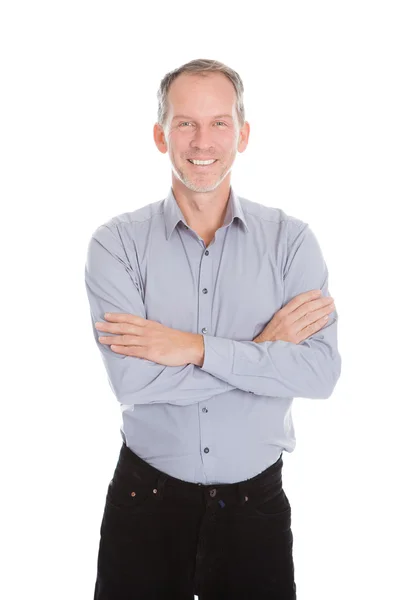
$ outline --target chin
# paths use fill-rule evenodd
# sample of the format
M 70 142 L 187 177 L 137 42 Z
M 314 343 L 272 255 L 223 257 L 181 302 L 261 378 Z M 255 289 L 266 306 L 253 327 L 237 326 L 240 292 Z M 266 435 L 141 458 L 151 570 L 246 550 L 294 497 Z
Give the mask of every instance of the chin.
M 183 178 L 182 182 L 186 187 L 192 191 L 201 193 L 205 193 L 214 191 L 221 183 L 222 179 L 218 178 L 217 179 L 204 184 L 205 185 L 197 184 L 189 179 Z

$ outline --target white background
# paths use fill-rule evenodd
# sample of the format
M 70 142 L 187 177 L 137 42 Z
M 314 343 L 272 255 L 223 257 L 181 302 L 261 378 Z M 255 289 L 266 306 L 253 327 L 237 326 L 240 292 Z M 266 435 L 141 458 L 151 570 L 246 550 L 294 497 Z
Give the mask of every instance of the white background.
M 107 485 L 111 478 L 121 444 L 119 405 L 112 393 L 92 333 L 83 275 L 87 244 L 94 229 L 111 217 L 166 197 L 172 179 L 168 156 L 158 152 L 151 133 L 156 120 L 158 84 L 167 72 L 194 58 L 218 59 L 238 71 L 244 81 L 246 117 L 251 127 L 248 149 L 236 158 L 231 177 L 238 195 L 284 210 L 308 223 L 317 235 L 330 273 L 329 288 L 339 314 L 339 348 L 342 358 L 342 376 L 329 400 L 294 399 L 292 410 L 298 446 L 292 454 L 284 453 L 284 486 L 291 503 L 298 600 L 346 600 L 396 597 L 398 593 L 399 536 L 398 495 L 399 459 L 399 221 L 399 31 L 398 2 L 341 1 L 331 2 L 171 2 L 166 4 L 73 0 L 4 3 L 0 13 L 1 123 L 2 394 L 1 436 L 2 474 L 1 543 L 3 554 L 0 596 L 9 600 L 36 597 L 46 600 L 87 600 L 93 597 L 100 526 Z

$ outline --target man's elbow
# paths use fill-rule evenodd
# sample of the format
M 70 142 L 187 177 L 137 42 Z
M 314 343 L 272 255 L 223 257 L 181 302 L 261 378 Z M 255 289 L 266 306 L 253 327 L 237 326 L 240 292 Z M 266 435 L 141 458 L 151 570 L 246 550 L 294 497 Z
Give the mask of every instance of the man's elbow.
M 329 372 L 323 380 L 323 388 L 321 391 L 322 393 L 320 397 L 324 399 L 328 399 L 332 394 L 335 388 L 340 376 L 341 372 L 341 358 L 338 353 L 335 359 L 330 365 Z

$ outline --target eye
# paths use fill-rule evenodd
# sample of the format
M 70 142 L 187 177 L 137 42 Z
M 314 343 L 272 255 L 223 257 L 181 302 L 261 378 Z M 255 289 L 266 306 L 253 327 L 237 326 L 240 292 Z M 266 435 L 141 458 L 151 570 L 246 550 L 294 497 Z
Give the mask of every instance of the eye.
M 191 122 L 182 122 L 177 126 L 180 127 L 182 126 L 180 125 L 185 125 Z M 225 123 L 221 121 L 217 121 L 216 123 L 219 124 L 217 123 L 224 125 L 222 126 L 226 126 L 226 124 Z

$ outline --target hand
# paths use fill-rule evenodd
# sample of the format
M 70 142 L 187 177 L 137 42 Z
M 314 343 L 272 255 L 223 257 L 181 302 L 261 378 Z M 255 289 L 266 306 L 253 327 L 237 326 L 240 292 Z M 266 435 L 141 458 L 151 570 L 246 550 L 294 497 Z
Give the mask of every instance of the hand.
M 192 363 L 202 367 L 204 356 L 203 335 L 185 332 L 167 327 L 160 323 L 137 316 L 123 313 L 110 313 L 104 318 L 108 321 L 95 323 L 96 329 L 105 332 L 119 334 L 115 336 L 107 336 L 103 339 L 99 338 L 100 343 L 109 344 L 114 352 L 121 354 L 142 358 L 168 366 L 180 366 Z
M 298 295 L 290 301 L 281 309 L 272 318 L 264 329 L 253 341 L 258 343 L 268 341 L 278 341 L 276 340 L 288 341 L 297 344 L 301 342 L 326 325 L 327 321 L 324 317 L 335 310 L 333 299 L 329 297 L 318 298 L 315 289 Z

